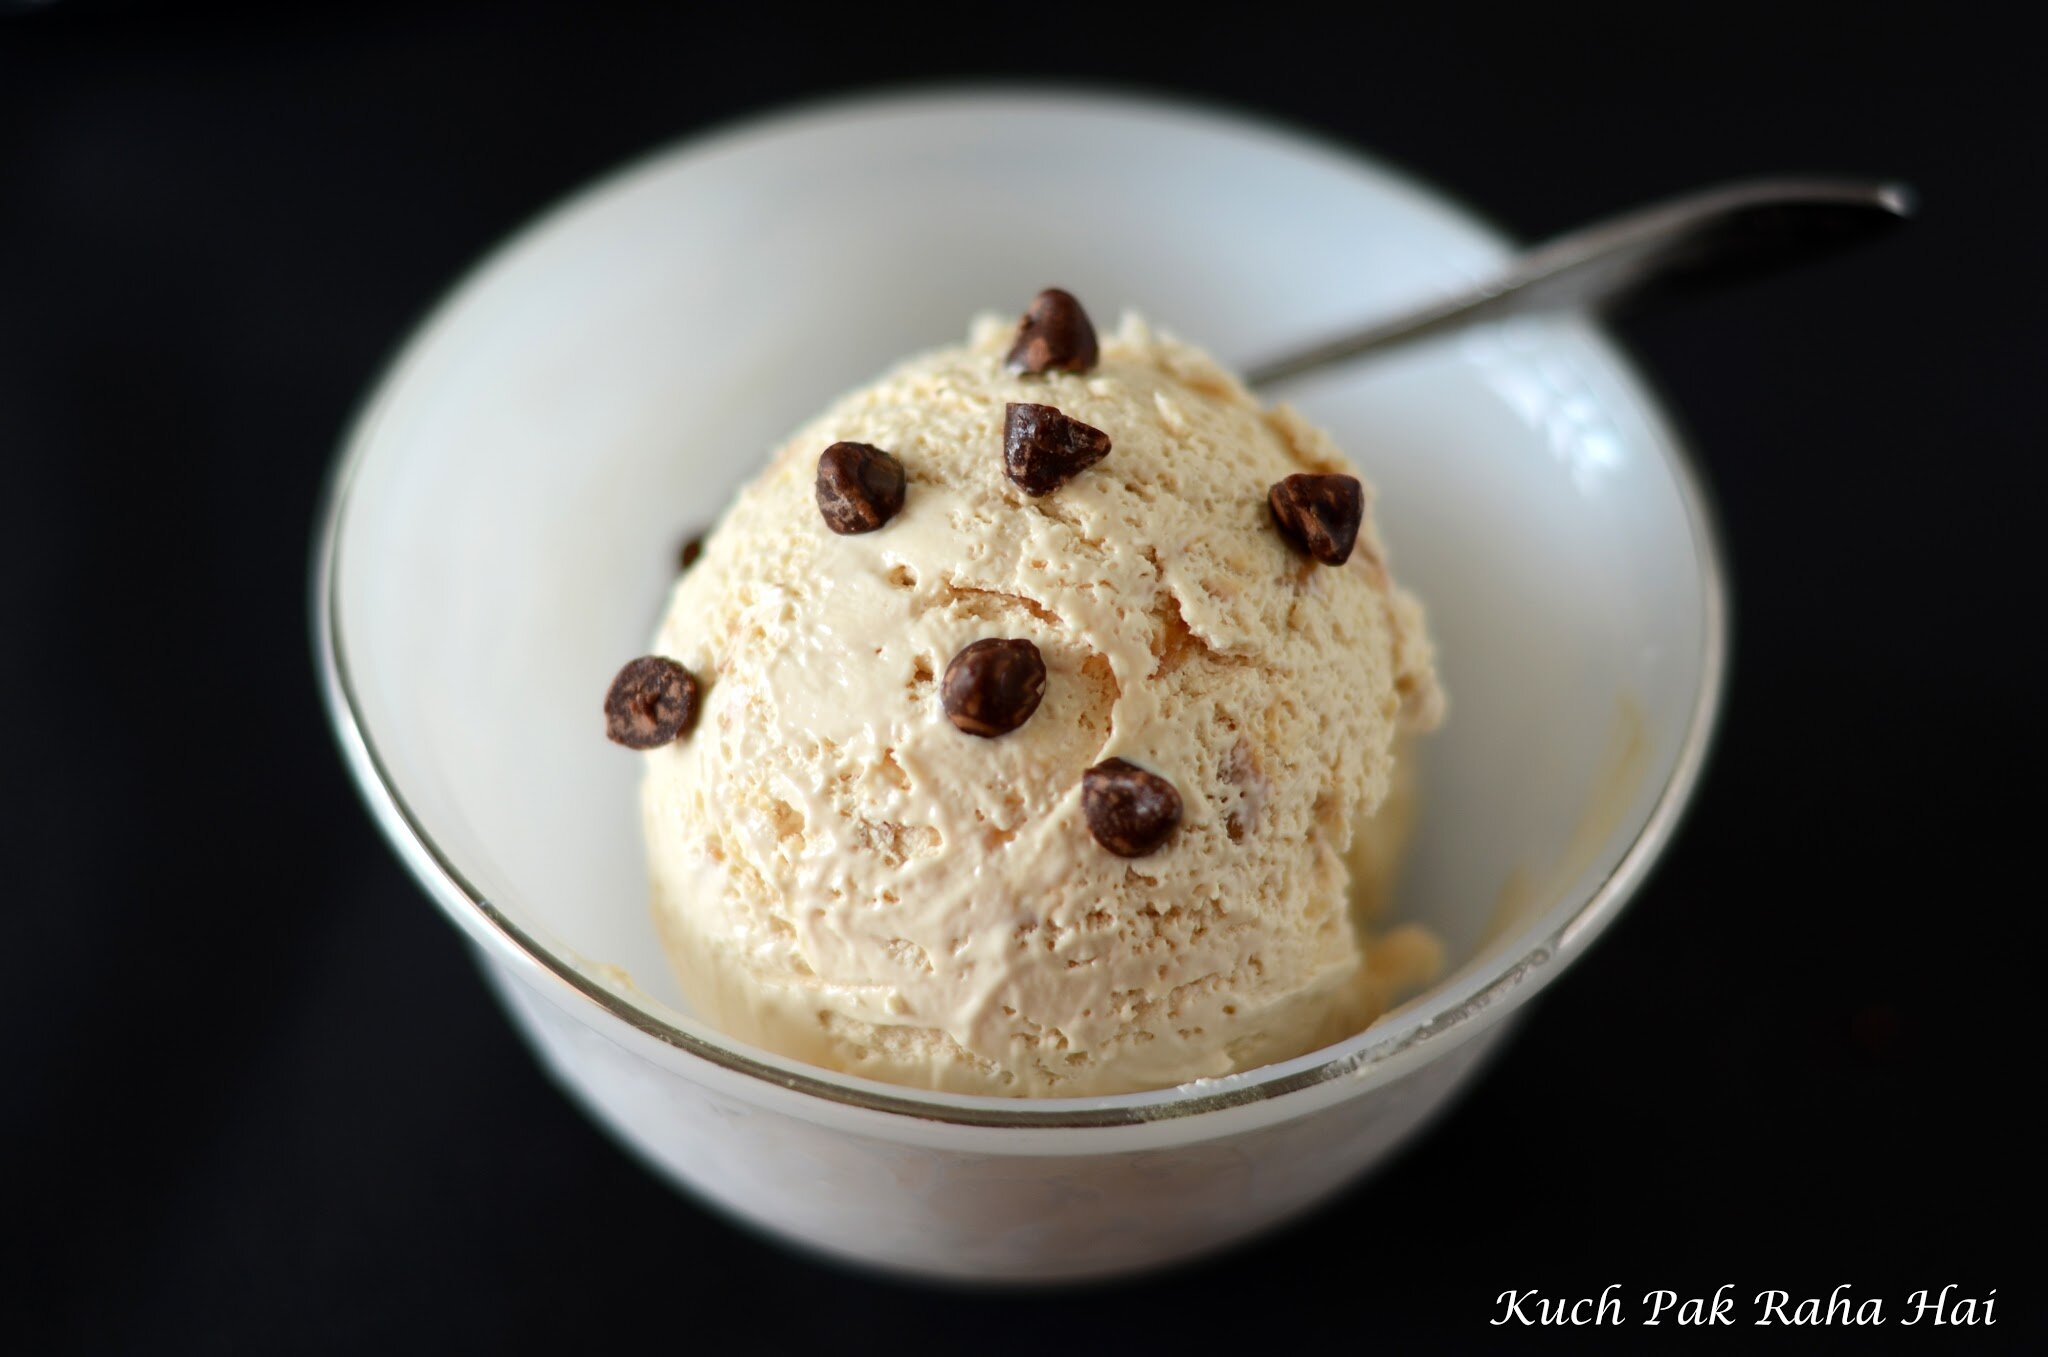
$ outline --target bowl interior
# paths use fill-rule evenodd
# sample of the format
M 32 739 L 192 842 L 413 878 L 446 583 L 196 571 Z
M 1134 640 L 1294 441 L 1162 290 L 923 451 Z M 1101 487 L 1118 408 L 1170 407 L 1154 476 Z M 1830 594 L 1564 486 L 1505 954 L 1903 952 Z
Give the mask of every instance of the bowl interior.
M 1461 212 L 1351 155 L 1255 124 L 1153 104 L 1069 97 L 937 96 L 880 101 L 759 123 L 643 162 L 544 219 L 474 274 L 400 357 L 359 426 L 336 534 L 335 626 L 360 729 L 415 821 L 474 888 L 573 966 L 624 968 L 655 1010 L 680 1003 L 649 922 L 635 799 L 638 761 L 603 741 L 598 702 L 617 664 L 646 648 L 682 534 L 708 524 L 769 448 L 836 394 L 911 351 L 959 339 L 974 310 L 1014 310 L 1042 285 L 1068 286 L 1107 324 L 1125 307 L 1237 361 L 1437 293 L 1501 256 L 1501 242 Z M 1452 1003 L 1578 909 L 1640 832 L 1676 766 L 1710 667 L 1705 549 L 1655 407 L 1604 342 L 1575 322 L 1520 322 L 1304 382 L 1285 393 L 1337 437 L 1375 483 L 1397 574 L 1429 603 L 1452 707 L 1445 730 L 1425 743 L 1422 824 L 1396 909 L 1447 938 L 1457 972 L 1417 1006 Z

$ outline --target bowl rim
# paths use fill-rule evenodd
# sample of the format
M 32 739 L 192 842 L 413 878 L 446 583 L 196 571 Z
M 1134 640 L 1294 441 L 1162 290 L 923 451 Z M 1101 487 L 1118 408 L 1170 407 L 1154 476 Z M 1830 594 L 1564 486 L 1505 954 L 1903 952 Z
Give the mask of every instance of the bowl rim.
M 441 293 L 380 368 L 330 467 L 316 519 L 311 574 L 313 649 L 325 709 L 357 787 L 379 828 L 420 885 L 460 924 L 554 987 L 587 1024 L 608 1019 L 721 1069 L 831 1103 L 929 1122 L 981 1127 L 1094 1129 L 1192 1117 L 1279 1098 L 1360 1075 L 1443 1041 L 1445 1051 L 1487 1025 L 1475 1019 L 1519 1006 L 1554 978 L 1632 899 L 1671 840 L 1703 772 L 1723 703 L 1729 645 L 1726 571 L 1712 504 L 1691 454 L 1656 394 L 1614 343 L 1595 328 L 1587 336 L 1641 404 L 1686 513 L 1701 601 L 1703 632 L 1698 692 L 1671 770 L 1646 819 L 1610 871 L 1559 924 L 1488 965 L 1499 972 L 1447 1010 L 1417 1006 L 1376 1040 L 1365 1040 L 1381 1023 L 1338 1043 L 1338 1053 L 1306 1064 L 1321 1052 L 1207 1081 L 1127 1094 L 1025 1099 L 937 1093 L 881 1083 L 792 1060 L 783 1066 L 677 1026 L 597 982 L 494 905 L 429 834 L 397 785 L 364 722 L 340 626 L 338 562 L 351 489 L 400 379 L 481 283 L 526 246 L 601 199 L 677 160 L 846 114 L 957 110 L 961 105 L 1026 104 L 1124 115 L 1147 114 L 1263 136 L 1342 160 L 1471 225 L 1506 249 L 1511 239 L 1464 203 L 1350 144 L 1264 113 L 1182 96 L 1110 87 L 979 82 L 969 85 L 928 85 L 809 100 L 711 126 L 658 145 L 577 187 L 499 240 Z

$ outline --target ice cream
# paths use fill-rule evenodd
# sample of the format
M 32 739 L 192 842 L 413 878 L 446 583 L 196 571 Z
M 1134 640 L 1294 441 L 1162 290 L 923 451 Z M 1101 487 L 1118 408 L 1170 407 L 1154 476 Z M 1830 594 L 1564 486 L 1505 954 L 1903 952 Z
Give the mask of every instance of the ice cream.
M 789 441 L 739 497 L 678 581 L 652 650 L 667 666 L 634 662 L 607 700 L 615 738 L 647 751 L 642 803 L 657 922 L 693 1005 L 730 1034 L 799 1059 L 888 1082 L 971 1093 L 1073 1096 L 1170 1086 L 1299 1055 L 1359 1029 L 1383 1008 L 1393 987 L 1434 965 L 1433 944 L 1415 929 L 1369 937 L 1365 908 L 1385 893 L 1406 813 L 1393 791 L 1403 735 L 1433 727 L 1443 711 L 1420 606 L 1392 582 L 1365 486 L 1328 438 L 1285 407 L 1266 410 L 1205 354 L 1129 319 L 1101 341 L 1071 298 L 1044 293 L 1021 325 L 984 319 L 968 343 L 917 357 L 847 397 Z

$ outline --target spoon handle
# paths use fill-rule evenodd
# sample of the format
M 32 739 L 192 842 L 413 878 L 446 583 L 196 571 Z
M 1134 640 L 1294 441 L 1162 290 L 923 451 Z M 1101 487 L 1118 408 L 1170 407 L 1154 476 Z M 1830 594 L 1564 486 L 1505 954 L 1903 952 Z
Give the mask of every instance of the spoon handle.
M 1584 227 L 1524 251 L 1497 273 L 1443 300 L 1248 368 L 1245 381 L 1253 387 L 1290 378 L 1342 360 L 1478 322 L 1530 311 L 1573 307 L 1612 311 L 1631 304 L 1717 288 L 1737 280 L 1763 276 L 1879 235 L 1902 223 L 1914 207 L 1911 189 L 1898 182 L 1823 178 L 1773 178 L 1741 181 L 1680 196 Z

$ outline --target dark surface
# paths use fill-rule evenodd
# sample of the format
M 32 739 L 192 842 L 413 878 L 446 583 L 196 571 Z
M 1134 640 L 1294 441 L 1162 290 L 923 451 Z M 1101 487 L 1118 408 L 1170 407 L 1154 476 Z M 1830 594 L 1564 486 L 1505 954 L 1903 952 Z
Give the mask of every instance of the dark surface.
M 753 29 L 708 8 L 340 5 L 287 21 L 273 9 L 59 5 L 0 20 L 0 649 L 6 693 L 5 1229 L 14 1248 L 0 1303 L 28 1350 L 698 1350 L 719 1313 L 745 1317 L 737 1351 L 1143 1351 L 1163 1343 L 1406 1351 L 1536 1339 L 1486 1326 L 1502 1290 L 1853 1288 L 1891 1301 L 1922 1285 L 1999 1293 L 1996 1329 L 1888 1332 L 1921 1347 L 2042 1335 L 2040 1127 L 2020 1112 L 2039 1075 L 2039 634 L 2043 328 L 2037 51 L 1983 16 L 1940 5 L 1910 24 L 1866 6 L 1849 23 L 1638 5 L 1571 21 L 1540 5 L 1435 17 L 1371 6 L 1341 32 L 1269 15 L 1174 37 L 1159 20 L 992 10 L 988 32 L 945 29 L 920 52 L 907 23 L 857 8 L 824 22 L 751 6 Z M 1867 253 L 1631 328 L 1629 338 L 1712 467 L 1737 577 L 1738 654 L 1722 740 L 1695 813 L 1654 886 L 1540 1008 L 1485 1082 L 1422 1146 L 1310 1223 L 1199 1268 L 1096 1292 L 997 1298 L 882 1285 L 786 1255 L 659 1188 L 552 1090 L 497 1012 L 459 944 L 383 846 L 346 780 L 317 705 L 304 621 L 306 543 L 326 458 L 381 358 L 457 271 L 527 214 L 625 157 L 717 119 L 838 88 L 1004 72 L 1177 88 L 1274 112 L 1364 144 L 1436 180 L 1525 236 L 1722 176 L 1811 169 L 1903 175 L 1923 191 L 1922 220 Z M 1614 1337 L 1702 1348 L 1777 1334 L 1627 1329 Z

